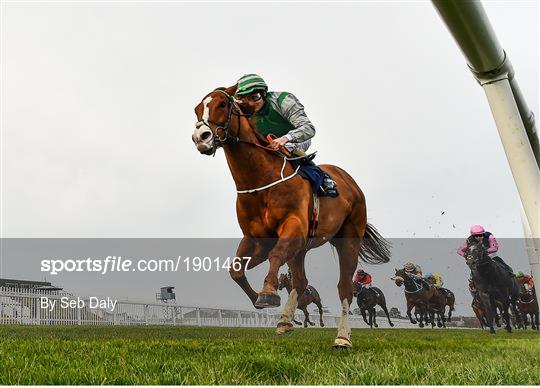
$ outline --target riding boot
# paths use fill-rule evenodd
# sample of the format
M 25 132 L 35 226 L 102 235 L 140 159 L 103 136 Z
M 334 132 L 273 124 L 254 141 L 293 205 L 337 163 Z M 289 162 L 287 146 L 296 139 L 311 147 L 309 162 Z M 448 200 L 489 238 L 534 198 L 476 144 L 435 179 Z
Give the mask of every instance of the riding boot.
M 318 166 L 312 161 L 313 157 L 309 158 L 310 157 L 303 159 L 301 163 L 306 165 L 313 166 L 317 168 L 323 172 L 324 176 L 323 180 L 320 187 L 320 191 L 323 196 L 333 197 L 337 197 L 339 194 L 337 190 L 337 185 L 333 179 L 325 172 L 321 170 L 319 166 Z M 295 148 L 292 153 L 297 156 L 307 156 L 304 152 L 297 148 Z

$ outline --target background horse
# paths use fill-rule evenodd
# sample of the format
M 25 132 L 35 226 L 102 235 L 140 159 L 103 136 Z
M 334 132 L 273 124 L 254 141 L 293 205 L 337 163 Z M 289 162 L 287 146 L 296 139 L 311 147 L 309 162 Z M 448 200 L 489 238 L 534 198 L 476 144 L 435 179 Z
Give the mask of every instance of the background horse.
M 312 327 L 315 324 L 309 320 L 309 313 L 306 307 L 312 303 L 317 305 L 319 311 L 320 317 L 320 326 L 324 328 L 323 317 L 323 310 L 320 296 L 317 290 L 313 286 L 309 285 L 306 288 L 306 292 L 298 297 L 298 304 L 297 309 L 298 309 L 304 312 L 305 319 L 304 320 L 304 327 L 307 327 L 309 323 Z M 286 287 L 287 292 L 290 294 L 292 290 L 292 284 L 290 279 L 287 275 L 282 273 L 279 277 L 279 282 L 278 289 L 281 290 Z M 293 322 L 299 325 L 303 324 L 293 319 Z
M 349 317 L 349 311 L 353 296 L 352 278 L 359 259 L 369 263 L 384 263 L 390 260 L 389 245 L 367 221 L 367 210 L 364 194 L 352 178 L 341 168 L 331 165 L 319 166 L 332 177 L 337 184 L 340 194 L 337 198 L 320 197 L 318 226 L 313 237 L 308 240 L 310 225 L 310 216 L 313 212 L 315 201 L 310 183 L 300 177 L 282 153 L 270 149 L 267 142 L 252 125 L 233 97 L 236 91 L 236 85 L 229 88 L 217 89 L 205 96 L 195 109 L 197 120 L 192 139 L 198 151 L 206 155 L 214 155 L 218 148 L 223 148 L 227 162 L 238 193 L 236 204 L 237 217 L 243 236 L 236 253 L 236 259 L 229 271 L 232 278 L 245 292 L 256 308 L 276 307 L 280 305 L 280 298 L 277 292 L 279 268 L 286 262 L 292 274 L 292 290 L 284 307 L 276 331 L 280 334 L 293 329 L 291 321 L 298 304 L 298 297 L 303 294 L 307 284 L 304 262 L 307 251 L 329 242 L 336 248 L 339 258 L 339 271 L 338 293 L 341 306 L 341 317 L 334 346 L 342 348 L 351 347 Z M 261 291 L 255 293 L 244 272 L 267 260 L 270 264 Z M 220 194 L 215 194 L 212 198 L 217 199 Z
M 491 333 L 496 333 L 493 325 L 496 315 L 497 301 L 499 302 L 502 315 L 508 332 L 512 331 L 509 308 L 516 312 L 515 304 L 517 297 L 517 288 L 514 276 L 492 261 L 481 241 L 470 246 L 466 254 L 466 262 L 471 270 L 472 279 L 476 288 L 478 297 L 485 310 L 487 323 Z
M 439 288 L 438 291 L 444 298 L 443 317 L 445 321 L 450 322 L 451 322 L 452 311 L 456 310 L 455 309 L 455 297 L 454 293 L 450 290 L 446 288 Z M 448 315 L 446 319 L 444 315 L 446 310 L 446 306 L 449 306 Z
M 391 279 L 395 281 L 395 283 L 399 288 L 403 284 L 407 305 L 407 309 L 406 313 L 409 318 L 411 323 L 416 324 L 418 323 L 419 327 L 424 327 L 424 323 L 430 322 L 429 311 L 429 301 L 435 296 L 435 288 L 421 278 L 410 275 L 403 269 L 395 269 L 395 275 Z M 412 311 L 415 306 L 420 318 L 418 321 L 412 317 L 411 310 Z
M 375 287 L 362 287 L 358 286 L 355 293 L 357 297 L 357 303 L 360 310 L 363 318 L 366 323 L 371 327 L 375 326 L 377 329 L 375 305 L 379 305 L 386 315 L 390 326 L 393 327 L 394 325 L 391 321 L 389 315 L 386 305 L 385 297 L 383 293 L 379 288 Z M 366 312 L 370 313 L 369 314 L 369 322 L 367 319 Z
M 487 325 L 486 313 L 484 308 L 480 300 L 477 296 L 475 296 L 472 301 L 471 306 L 479 322 L 481 328 L 484 329 Z
M 519 288 L 519 295 L 517 300 L 517 304 L 518 312 L 521 316 L 524 327 L 525 329 L 528 324 L 528 315 L 531 319 L 531 326 L 533 330 L 540 330 L 539 305 L 536 296 L 534 288 L 530 290 L 527 290 L 524 283 L 518 280 Z

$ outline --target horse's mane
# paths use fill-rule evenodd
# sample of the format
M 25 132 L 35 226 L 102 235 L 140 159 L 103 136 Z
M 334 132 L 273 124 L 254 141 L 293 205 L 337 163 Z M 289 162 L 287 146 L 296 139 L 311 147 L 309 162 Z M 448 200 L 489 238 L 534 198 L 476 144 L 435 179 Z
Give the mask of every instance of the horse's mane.
M 251 124 L 248 119 L 249 126 L 254 134 L 260 145 L 265 146 L 269 146 L 269 141 L 267 141 L 265 137 L 256 130 Z M 213 90 L 215 91 L 222 91 L 226 93 L 227 95 L 231 94 L 227 91 L 231 88 L 223 87 L 218 87 Z M 244 114 L 241 110 L 240 112 L 241 116 L 248 117 L 252 115 Z M 238 105 L 236 107 L 240 108 Z M 232 94 L 231 97 L 233 97 Z

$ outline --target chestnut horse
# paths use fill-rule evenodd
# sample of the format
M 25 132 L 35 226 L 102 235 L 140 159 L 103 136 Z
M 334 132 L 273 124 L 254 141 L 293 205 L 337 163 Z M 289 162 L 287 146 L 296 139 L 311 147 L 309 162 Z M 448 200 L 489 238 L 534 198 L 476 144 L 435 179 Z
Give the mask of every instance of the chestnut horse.
M 518 310 L 521 315 L 524 328 L 526 328 L 528 324 L 528 314 L 531 319 L 531 326 L 533 330 L 540 330 L 539 307 L 534 288 L 530 289 L 526 288 L 522 278 L 517 278 L 518 283 L 519 295 L 517 301 L 517 306 Z
M 298 304 L 297 309 L 298 309 L 304 312 L 304 327 L 308 327 L 308 324 L 312 326 L 315 324 L 309 320 L 309 313 L 306 307 L 312 303 L 317 305 L 319 311 L 320 317 L 320 326 L 324 328 L 323 315 L 323 309 L 320 296 L 317 290 L 313 286 L 309 285 L 305 288 L 310 292 L 302 294 L 298 298 Z M 290 295 L 292 290 L 292 286 L 291 279 L 285 274 L 280 274 L 278 282 L 279 282 L 278 289 L 280 290 L 285 288 Z M 295 320 L 292 321 L 298 325 L 301 325 L 302 323 Z
M 349 317 L 349 308 L 353 298 L 352 278 L 359 259 L 371 263 L 389 262 L 389 245 L 367 221 L 366 203 L 363 193 L 351 177 L 341 168 L 331 165 L 321 165 L 322 169 L 331 175 L 339 187 L 340 194 L 337 198 L 321 197 L 319 204 L 318 228 L 313 238 L 308 238 L 309 223 L 314 204 L 314 200 L 310 183 L 301 177 L 281 152 L 270 150 L 266 141 L 254 128 L 233 97 L 237 89 L 235 85 L 228 88 L 219 88 L 206 95 L 194 110 L 198 120 L 192 139 L 200 153 L 213 156 L 218 148 L 222 147 L 238 193 L 236 202 L 237 218 L 244 235 L 235 254 L 240 265 L 232 265 L 229 272 L 232 278 L 245 292 L 256 308 L 276 307 L 280 305 L 280 298 L 277 292 L 279 268 L 286 263 L 291 271 L 293 288 L 284 307 L 276 331 L 280 334 L 292 330 L 292 318 L 298 302 L 298 296 L 302 295 L 308 283 L 305 273 L 304 260 L 308 250 L 330 242 L 338 252 L 340 273 L 338 292 L 341 305 L 341 317 L 334 346 L 340 348 L 351 348 Z M 255 292 L 246 278 L 245 270 L 253 268 L 268 259 L 270 264 L 260 293 Z

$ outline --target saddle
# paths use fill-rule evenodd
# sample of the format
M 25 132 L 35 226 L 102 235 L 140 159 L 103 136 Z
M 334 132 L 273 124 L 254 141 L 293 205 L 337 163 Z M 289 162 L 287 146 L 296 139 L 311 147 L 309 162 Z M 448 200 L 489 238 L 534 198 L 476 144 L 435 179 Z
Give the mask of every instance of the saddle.
M 279 151 L 284 155 L 285 155 L 295 170 L 298 168 L 298 174 L 303 178 L 310 182 L 313 193 L 323 197 L 326 194 L 320 188 L 326 175 L 330 176 L 312 161 L 316 157 L 316 152 L 309 154 L 305 154 L 302 150 L 296 149 L 291 152 L 287 148 L 282 146 Z M 268 134 L 266 139 L 269 143 L 277 137 L 272 134 Z

